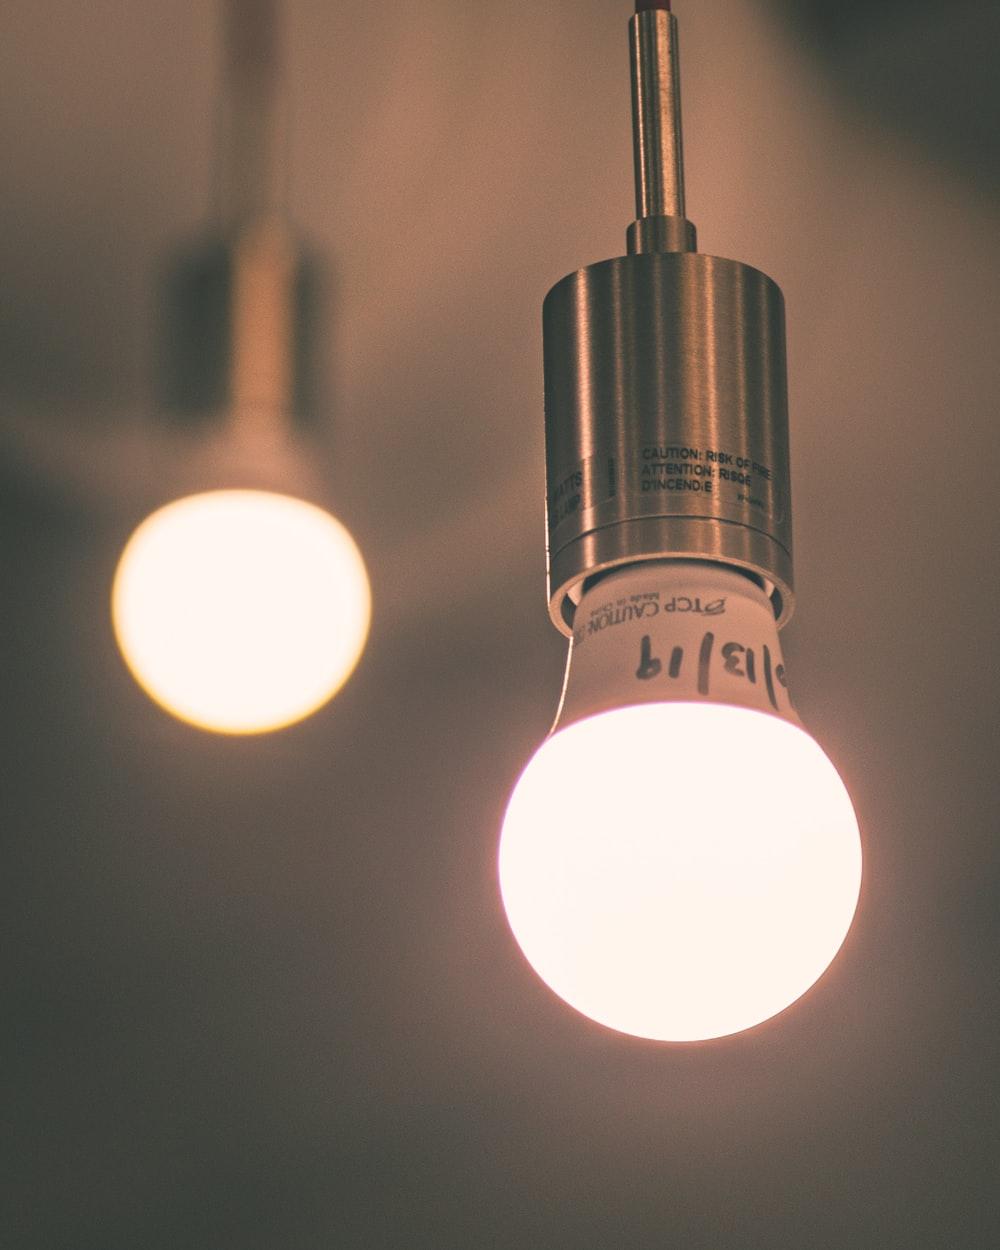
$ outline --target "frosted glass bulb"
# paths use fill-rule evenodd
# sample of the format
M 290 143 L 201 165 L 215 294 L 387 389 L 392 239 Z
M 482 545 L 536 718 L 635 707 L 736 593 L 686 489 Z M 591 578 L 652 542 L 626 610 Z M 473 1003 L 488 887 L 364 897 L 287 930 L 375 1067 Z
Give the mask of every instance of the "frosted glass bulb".
M 153 513 L 137 528 L 120 558 L 112 593 L 113 623 L 119 646 L 136 680 L 153 699 L 182 720 L 222 733 L 245 734 L 277 729 L 306 717 L 328 701 L 349 677 L 364 647 L 370 620 L 370 588 L 362 557 L 347 530 L 324 510 L 295 498 L 256 490 L 220 490 L 182 498 Z
M 511 927 L 526 957 L 549 987 L 583 1014 L 612 1028 L 645 1038 L 678 1042 L 714 1038 L 747 1029 L 785 1009 L 818 979 L 836 954 L 851 924 L 861 885 L 861 849 L 857 821 L 845 787 L 824 752 L 801 727 L 789 702 L 771 606 L 753 582 L 724 568 L 677 563 L 641 566 L 602 580 L 580 603 L 561 717 L 518 781 L 504 821 L 499 858 L 501 889 Z

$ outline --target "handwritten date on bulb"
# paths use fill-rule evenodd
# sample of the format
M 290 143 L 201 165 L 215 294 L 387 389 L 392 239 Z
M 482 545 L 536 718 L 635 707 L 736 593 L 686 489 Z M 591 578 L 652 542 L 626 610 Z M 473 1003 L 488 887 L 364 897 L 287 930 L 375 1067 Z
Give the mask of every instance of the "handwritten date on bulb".
M 641 638 L 638 665 L 634 674 L 639 681 L 651 681 L 662 676 L 675 680 L 680 678 L 685 660 L 685 647 L 675 645 L 663 659 L 660 654 L 654 654 L 651 636 L 645 635 Z M 719 646 L 723 673 L 731 677 L 745 680 L 754 685 L 758 682 L 757 654 L 754 648 L 735 641 L 726 641 Z M 703 635 L 698 651 L 698 693 L 706 697 L 711 694 L 712 662 L 717 640 L 713 632 L 707 632 Z M 763 680 L 771 705 L 778 711 L 775 683 L 787 690 L 787 678 L 784 663 L 774 664 L 769 646 L 763 644 L 762 649 Z

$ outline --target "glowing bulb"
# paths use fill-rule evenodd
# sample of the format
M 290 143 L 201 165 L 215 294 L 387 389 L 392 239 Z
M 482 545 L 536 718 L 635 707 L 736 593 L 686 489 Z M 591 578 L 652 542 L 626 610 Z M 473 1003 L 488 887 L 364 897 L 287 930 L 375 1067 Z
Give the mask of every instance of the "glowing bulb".
M 512 795 L 503 826 L 499 860 L 502 895 L 511 927 L 526 957 L 549 987 L 584 1015 L 622 1032 L 656 1040 L 691 1041 L 732 1034 L 769 1019 L 797 999 L 821 976 L 844 940 L 856 907 L 861 881 L 861 849 L 857 821 L 845 787 L 822 749 L 802 729 L 788 699 L 772 610 L 762 591 L 750 579 L 720 566 L 678 562 L 638 566 L 608 576 L 585 594 L 579 607 L 564 700 L 556 728 L 526 767 Z
M 182 720 L 222 733 L 245 734 L 277 729 L 307 717 L 330 699 L 348 678 L 361 655 L 370 623 L 370 588 L 363 560 L 347 529 L 322 509 L 289 496 L 253 490 L 220 490 L 182 498 L 153 513 L 137 528 L 120 558 L 112 593 L 113 622 L 119 646 L 136 680 L 153 699 Z

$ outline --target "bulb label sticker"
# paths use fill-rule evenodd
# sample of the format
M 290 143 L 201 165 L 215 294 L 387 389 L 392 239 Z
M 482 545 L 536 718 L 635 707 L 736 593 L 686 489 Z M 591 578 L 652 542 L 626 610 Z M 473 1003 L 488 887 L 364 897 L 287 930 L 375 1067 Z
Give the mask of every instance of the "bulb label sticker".
M 613 507 L 614 515 L 709 515 L 738 519 L 752 525 L 780 525 L 786 518 L 773 468 L 755 457 L 716 447 L 647 443 L 624 457 L 596 454 L 557 474 L 547 502 L 550 535 L 577 516 L 576 529 L 607 523 L 606 506 L 621 495 L 630 501 L 623 511 L 620 499 Z
M 726 598 L 704 599 L 700 596 L 677 595 L 661 600 L 658 594 L 652 592 L 645 594 L 632 596 L 630 601 L 621 601 L 610 603 L 592 612 L 584 625 L 578 625 L 573 637 L 578 643 L 610 627 L 639 620 L 655 618 L 661 614 L 679 613 L 712 616 L 723 615 L 726 610 Z

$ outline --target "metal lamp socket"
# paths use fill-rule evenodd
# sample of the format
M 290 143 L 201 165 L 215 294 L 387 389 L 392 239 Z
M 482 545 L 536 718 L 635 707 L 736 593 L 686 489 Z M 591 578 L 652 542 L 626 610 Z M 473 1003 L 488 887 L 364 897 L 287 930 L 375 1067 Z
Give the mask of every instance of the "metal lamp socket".
M 722 562 L 755 575 L 769 594 L 779 626 L 785 624 L 792 610 L 792 552 L 785 344 L 783 298 L 775 282 L 748 265 L 691 252 L 649 252 L 604 261 L 568 275 L 549 292 L 544 305 L 544 336 L 549 600 L 553 622 L 568 636 L 585 582 L 604 571 L 637 561 L 685 558 Z
M 549 292 L 544 305 L 548 587 L 551 619 L 564 634 L 572 635 L 575 611 L 588 582 L 614 568 L 649 560 L 692 559 L 730 565 L 754 577 L 768 594 L 779 627 L 792 611 L 792 556 L 784 311 L 781 290 L 763 273 L 745 264 L 696 253 L 695 231 L 685 212 L 677 21 L 666 5 L 640 9 L 630 23 L 636 215 L 627 235 L 628 255 L 572 272 Z

